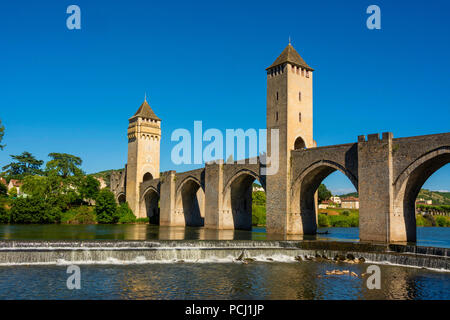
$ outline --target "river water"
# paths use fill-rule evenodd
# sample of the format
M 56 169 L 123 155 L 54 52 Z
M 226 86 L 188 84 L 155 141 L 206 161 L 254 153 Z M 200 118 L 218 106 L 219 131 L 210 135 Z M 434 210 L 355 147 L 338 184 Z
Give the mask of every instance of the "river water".
M 194 263 L 106 265 L 80 265 L 81 275 L 81 290 L 69 290 L 66 286 L 67 275 L 65 266 L 18 266 L 0 267 L 0 299 L 450 299 L 450 273 L 393 266 L 381 265 L 381 288 L 369 290 L 366 284 L 367 279 L 347 275 L 335 276 L 325 276 L 325 271 L 335 269 L 350 270 L 360 275 L 366 271 L 367 265 L 342 265 L 325 262 L 304 261 L 292 263 L 267 262 L 255 262 L 247 264 L 237 263 Z
M 190 227 L 167 227 L 144 224 L 128 225 L 84 225 L 50 224 L 48 225 L 0 225 L 0 240 L 269 240 L 285 240 L 275 235 L 267 235 L 264 228 L 255 228 L 251 231 L 235 230 L 218 230 Z M 438 227 L 417 227 L 417 246 L 428 246 L 450 248 L 450 228 Z M 291 236 L 287 240 L 308 240 L 359 241 L 359 228 L 318 228 L 319 233 L 329 232 L 326 234 L 319 234 L 315 236 Z
M 54 265 L 0 265 L 0 299 L 416 299 L 450 299 L 450 272 L 422 269 L 381 264 L 381 289 L 367 289 L 367 278 L 361 275 L 367 271 L 368 263 L 352 264 L 321 261 L 282 262 L 276 261 L 256 261 L 245 264 L 241 262 L 229 262 L 201 261 L 196 263 L 186 262 L 133 262 L 109 261 L 98 264 L 83 263 L 79 265 L 81 270 L 81 290 L 67 290 L 67 262 Z M 269 238 L 263 228 L 255 228 L 251 231 L 220 231 L 201 228 L 179 228 L 142 225 L 0 225 L 0 240 L 212 240 L 265 240 Z M 450 228 L 418 228 L 418 245 L 444 247 L 450 247 Z M 329 234 L 320 234 L 312 238 L 324 241 L 358 241 L 358 228 L 322 228 L 319 232 L 329 231 Z M 358 277 L 347 275 L 325 275 L 326 270 L 352 270 Z

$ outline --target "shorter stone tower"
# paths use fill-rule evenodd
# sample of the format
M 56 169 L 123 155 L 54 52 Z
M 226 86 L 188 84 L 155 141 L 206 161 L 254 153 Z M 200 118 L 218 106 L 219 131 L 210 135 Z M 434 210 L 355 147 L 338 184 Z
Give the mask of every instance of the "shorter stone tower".
M 161 128 L 161 119 L 157 117 L 145 99 L 135 114 L 129 119 L 128 134 L 128 156 L 126 178 L 126 199 L 130 207 L 137 217 L 145 217 L 145 212 L 140 212 L 139 208 L 140 184 L 145 181 L 158 178 L 160 174 L 160 150 Z

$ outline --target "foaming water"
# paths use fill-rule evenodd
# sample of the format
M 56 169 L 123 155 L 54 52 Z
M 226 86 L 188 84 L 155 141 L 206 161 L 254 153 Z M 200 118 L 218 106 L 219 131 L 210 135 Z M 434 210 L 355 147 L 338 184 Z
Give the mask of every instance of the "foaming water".
M 264 261 L 293 262 L 296 258 L 309 259 L 342 260 L 347 256 L 350 261 L 356 258 L 379 263 L 388 263 L 397 265 L 436 269 L 450 270 L 450 250 L 439 248 L 410 246 L 406 245 L 390 245 L 362 243 L 329 242 L 317 241 L 263 241 L 235 240 L 229 241 L 162 240 L 158 241 L 0 241 L 0 265 L 84 264 L 139 264 L 188 262 L 192 263 L 227 262 L 242 261 L 246 259 L 253 261 Z

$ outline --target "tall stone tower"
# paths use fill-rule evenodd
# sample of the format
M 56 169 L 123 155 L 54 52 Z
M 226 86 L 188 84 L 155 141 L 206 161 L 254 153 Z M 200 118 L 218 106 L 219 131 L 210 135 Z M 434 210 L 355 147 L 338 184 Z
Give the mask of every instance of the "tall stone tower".
M 157 117 L 145 99 L 135 114 L 129 119 L 128 134 L 128 157 L 126 175 L 126 199 L 130 207 L 137 217 L 145 217 L 146 213 L 139 211 L 140 183 L 149 180 L 159 178 L 160 172 L 160 150 L 161 128 L 161 119 Z
M 292 224 L 293 215 L 299 214 L 290 211 L 290 188 L 291 184 L 290 169 L 291 150 L 314 147 L 316 146 L 313 136 L 313 70 L 300 56 L 290 43 L 267 70 L 267 151 L 269 156 L 273 155 L 272 148 L 278 148 L 279 158 L 278 174 L 266 176 L 267 194 L 267 231 L 277 233 L 293 233 L 286 227 Z M 279 129 L 279 146 L 271 146 L 271 129 Z

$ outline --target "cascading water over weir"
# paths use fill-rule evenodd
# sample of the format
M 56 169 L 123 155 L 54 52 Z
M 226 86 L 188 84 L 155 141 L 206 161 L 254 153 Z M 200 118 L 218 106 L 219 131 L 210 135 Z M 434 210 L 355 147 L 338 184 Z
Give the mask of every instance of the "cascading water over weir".
M 238 240 L 228 241 L 161 240 L 157 241 L 0 241 L 0 265 L 10 265 L 21 264 L 25 265 L 42 264 L 116 264 L 139 263 L 169 263 L 190 262 L 194 263 L 217 262 L 223 262 L 227 263 L 253 261 L 276 262 L 293 262 L 305 260 L 319 260 L 350 261 L 354 259 L 371 263 L 383 263 L 406 266 L 436 269 L 450 271 L 450 249 L 430 247 L 421 247 L 409 245 L 394 245 L 363 243 L 351 243 L 316 241 L 262 241 Z

